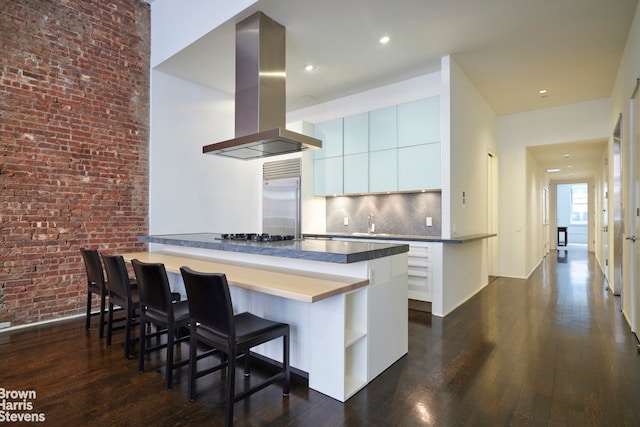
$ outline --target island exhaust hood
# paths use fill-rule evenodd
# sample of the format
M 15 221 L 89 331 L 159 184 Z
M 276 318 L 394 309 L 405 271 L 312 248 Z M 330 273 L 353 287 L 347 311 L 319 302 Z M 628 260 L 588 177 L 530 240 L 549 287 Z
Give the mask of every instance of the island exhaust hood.
M 203 153 L 246 160 L 302 151 L 306 149 L 321 148 L 321 140 L 285 129 L 286 114 L 285 81 L 285 28 L 261 12 L 257 12 L 236 25 L 236 82 L 235 105 L 235 138 L 204 146 Z

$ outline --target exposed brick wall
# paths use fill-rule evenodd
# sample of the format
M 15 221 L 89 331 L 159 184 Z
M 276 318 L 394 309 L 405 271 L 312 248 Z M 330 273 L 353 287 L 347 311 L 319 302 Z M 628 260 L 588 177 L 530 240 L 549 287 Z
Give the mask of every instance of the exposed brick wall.
M 82 313 L 86 303 L 86 280 L 79 247 L 87 247 L 112 252 L 144 249 L 136 238 L 148 232 L 148 176 L 150 13 L 149 5 L 139 0 L 1 0 L 0 8 L 0 326 L 12 326 Z

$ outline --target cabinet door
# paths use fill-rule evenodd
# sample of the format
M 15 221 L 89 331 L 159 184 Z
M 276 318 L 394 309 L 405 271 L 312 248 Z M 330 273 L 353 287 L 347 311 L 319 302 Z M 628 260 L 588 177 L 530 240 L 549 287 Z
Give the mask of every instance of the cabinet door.
M 322 141 L 322 148 L 314 152 L 315 159 L 343 156 L 343 118 L 323 122 L 315 124 L 314 133 L 315 137 Z
M 335 195 L 343 193 L 343 156 L 323 159 L 316 159 L 314 162 L 314 195 Z
M 368 114 L 367 112 L 355 115 L 344 118 L 344 135 L 343 139 L 344 153 L 345 156 L 353 154 L 364 153 L 368 152 L 369 138 L 369 133 Z
M 429 189 L 436 189 L 441 187 L 441 165 L 440 142 L 427 144 L 398 148 L 398 190 L 403 191 Z
M 359 153 L 361 154 L 344 155 L 344 194 L 365 193 L 369 191 L 369 184 L 368 180 L 369 176 L 369 157 L 368 153 Z
M 440 113 L 439 96 L 429 98 L 398 105 L 398 147 L 402 147 L 434 142 L 438 142 L 441 140 L 440 131 Z
M 376 110 L 369 112 L 369 151 L 376 151 L 389 149 L 397 147 L 397 110 L 395 106 L 385 108 Z
M 369 192 L 376 192 L 397 191 L 397 175 L 398 171 L 397 156 L 397 149 L 369 152 Z

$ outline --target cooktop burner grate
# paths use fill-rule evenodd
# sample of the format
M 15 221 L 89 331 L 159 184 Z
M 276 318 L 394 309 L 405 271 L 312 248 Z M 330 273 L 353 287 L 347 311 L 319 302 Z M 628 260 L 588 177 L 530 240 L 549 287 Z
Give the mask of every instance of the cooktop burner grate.
M 253 241 L 260 242 L 268 242 L 277 241 L 294 240 L 294 235 L 271 235 L 267 233 L 236 233 L 234 234 L 226 233 L 221 235 L 222 239 L 225 240 Z

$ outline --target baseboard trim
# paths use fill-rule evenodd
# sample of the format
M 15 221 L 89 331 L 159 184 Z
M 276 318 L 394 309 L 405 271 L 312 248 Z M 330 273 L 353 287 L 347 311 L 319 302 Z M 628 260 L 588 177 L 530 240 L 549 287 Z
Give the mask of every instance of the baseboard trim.
M 41 321 L 37 322 L 20 325 L 12 326 L 7 327 L 3 328 L 0 327 L 0 334 L 7 332 L 11 332 L 19 330 L 24 329 L 46 325 L 71 320 L 85 316 L 85 313 L 79 313 L 79 314 Z M 92 311 L 92 315 L 99 313 L 97 310 L 94 314 Z

